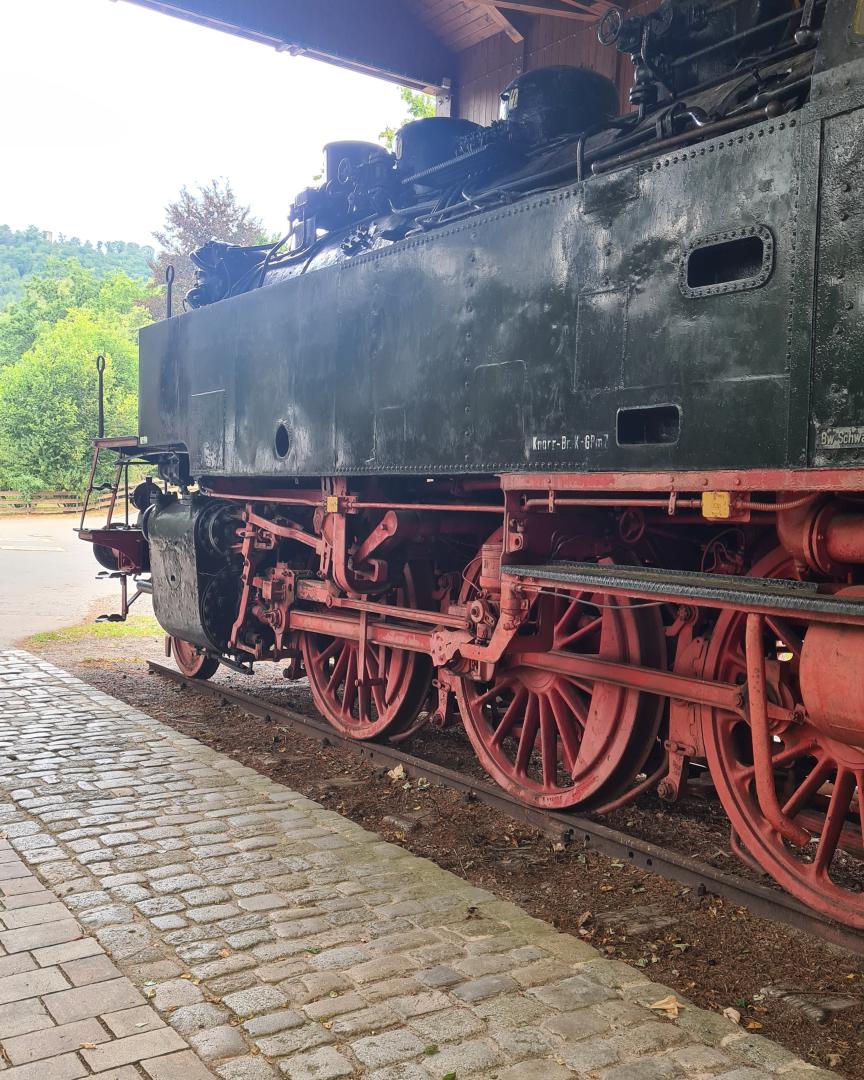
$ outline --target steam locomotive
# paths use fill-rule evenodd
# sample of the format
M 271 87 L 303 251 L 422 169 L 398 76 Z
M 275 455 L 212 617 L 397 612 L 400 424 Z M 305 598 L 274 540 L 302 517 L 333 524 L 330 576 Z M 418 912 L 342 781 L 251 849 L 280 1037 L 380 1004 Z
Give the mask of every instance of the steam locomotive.
M 246 672 L 259 660 L 283 662 L 287 678 L 307 678 L 317 708 L 338 731 L 358 739 L 405 737 L 420 724 L 462 723 L 485 771 L 532 807 L 605 811 L 651 788 L 671 802 L 695 785 L 713 787 L 731 821 L 734 847 L 807 904 L 846 924 L 864 929 L 864 367 L 864 1 L 724 0 L 711 4 L 665 1 L 647 16 L 609 11 L 597 28 L 601 42 L 633 58 L 632 110 L 619 116 L 616 87 L 592 71 L 558 66 L 523 73 L 504 90 L 500 119 L 487 128 L 448 116 L 415 120 L 399 131 L 394 152 L 356 141 L 328 145 L 324 181 L 294 199 L 289 236 L 268 247 L 240 247 L 212 241 L 193 254 L 198 277 L 182 313 L 141 331 L 139 434 L 97 441 L 95 455 L 116 454 L 113 510 L 104 526 L 80 530 L 110 571 L 132 581 L 151 595 L 181 672 L 207 679 L 221 663 Z M 159 474 L 131 491 L 132 513 L 118 521 L 121 486 L 142 462 Z

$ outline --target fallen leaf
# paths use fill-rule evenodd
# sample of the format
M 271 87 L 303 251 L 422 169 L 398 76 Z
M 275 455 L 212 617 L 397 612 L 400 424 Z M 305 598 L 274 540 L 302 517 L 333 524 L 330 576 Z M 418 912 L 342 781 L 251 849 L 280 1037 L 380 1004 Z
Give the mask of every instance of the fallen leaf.
M 78 1045 L 80 1049 L 87 1049 L 89 1050 L 96 1049 L 97 1044 L 93 1042 L 84 1042 Z
M 685 1007 L 679 1002 L 674 994 L 666 997 L 650 1005 L 650 1009 L 666 1013 L 672 1019 L 677 1018 L 681 1009 Z
M 741 1020 L 741 1014 L 736 1008 L 728 1007 L 723 1010 L 723 1016 L 736 1024 L 739 1024 Z
M 229 958 L 232 954 L 231 949 L 224 948 L 219 951 L 218 955 L 223 958 Z
M 387 772 L 387 776 L 394 781 L 404 780 L 406 777 L 406 773 L 403 765 L 399 764 Z
M 763 1024 L 753 1019 L 749 1019 L 746 1025 L 746 1029 L 750 1031 L 757 1031 L 763 1029 Z

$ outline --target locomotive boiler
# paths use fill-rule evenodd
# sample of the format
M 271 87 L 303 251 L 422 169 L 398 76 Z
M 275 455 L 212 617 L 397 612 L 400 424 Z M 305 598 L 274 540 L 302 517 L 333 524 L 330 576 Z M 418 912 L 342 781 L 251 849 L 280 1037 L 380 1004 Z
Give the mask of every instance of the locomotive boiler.
M 359 739 L 403 737 L 419 724 L 462 724 L 486 772 L 532 807 L 604 811 L 651 787 L 668 801 L 709 782 L 730 818 L 734 847 L 807 904 L 848 925 L 864 928 L 864 367 L 864 3 L 844 0 L 725 0 L 711 4 L 664 1 L 651 15 L 605 14 L 599 40 L 633 58 L 631 109 L 619 116 L 616 87 L 593 71 L 557 66 L 522 73 L 502 93 L 501 118 L 486 128 L 449 116 L 416 120 L 399 131 L 394 151 L 355 141 L 328 145 L 323 182 L 295 197 L 287 237 L 268 247 L 237 247 L 214 240 L 193 254 L 198 276 L 183 313 L 141 331 L 139 433 L 124 440 L 98 440 L 95 453 L 116 453 L 115 494 L 132 463 L 149 463 L 157 476 L 132 492 L 137 518 L 82 530 L 112 571 L 148 590 L 181 671 L 205 679 L 222 663 L 247 671 L 259 660 L 281 661 L 289 678 L 307 678 L 317 708 L 338 731 Z

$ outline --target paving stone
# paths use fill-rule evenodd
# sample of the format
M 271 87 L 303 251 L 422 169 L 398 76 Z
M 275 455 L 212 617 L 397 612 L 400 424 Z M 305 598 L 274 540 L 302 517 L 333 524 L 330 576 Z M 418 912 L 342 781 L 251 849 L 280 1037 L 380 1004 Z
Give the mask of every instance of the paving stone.
M 423 1064 L 429 1074 L 437 1079 L 450 1073 L 456 1073 L 457 1077 L 493 1067 L 502 1063 L 506 1060 L 503 1054 L 494 1043 L 488 1040 L 471 1040 L 441 1047 L 437 1053 L 426 1058 Z
M 104 981 L 110 979 L 122 977 L 120 972 L 106 955 L 98 954 L 93 956 L 69 961 L 60 965 L 61 969 L 72 984 L 78 986 Z
M 376 1068 L 411 1058 L 423 1053 L 424 1045 L 418 1037 L 411 1032 L 403 1030 L 396 1030 L 364 1038 L 351 1043 L 351 1049 L 355 1056 L 366 1066 Z M 446 1073 L 448 1069 L 441 1069 L 440 1073 Z
M 336 1080 L 343 1077 L 351 1077 L 354 1073 L 354 1069 L 350 1061 L 333 1047 L 325 1046 L 306 1053 L 302 1053 L 280 1062 L 280 1070 L 290 1080 Z
M 136 1068 L 130 1065 L 126 1065 L 119 1068 L 106 1071 L 98 1074 L 100 1080 L 140 1080 L 140 1075 Z
M 599 1011 L 589 1008 L 584 1008 L 575 1011 L 554 1016 L 544 1021 L 544 1026 L 550 1031 L 570 1041 L 576 1041 L 608 1031 L 610 1027 L 610 1020 L 602 1015 Z
M 790 1064 L 797 1059 L 793 1053 L 761 1036 L 748 1034 L 740 1038 L 731 1039 L 722 1043 L 724 1051 L 731 1057 L 747 1065 L 774 1071 L 784 1065 Z
M 101 1015 L 101 1019 L 116 1037 L 120 1038 L 165 1026 L 163 1021 L 150 1006 L 138 1006 Z
M 296 1026 L 269 1037 L 258 1039 L 257 1044 L 261 1052 L 271 1057 L 282 1057 L 325 1044 L 334 1042 L 334 1038 L 329 1031 L 318 1024 L 310 1023 L 304 1023 L 300 1026 Z
M 497 1080 L 572 1080 L 574 1074 L 563 1066 L 548 1060 L 526 1061 L 502 1070 L 497 1070 L 495 1074 Z
M 53 1021 L 39 1000 L 36 997 L 0 1006 L 0 1040 L 31 1032 L 45 1029 L 53 1026 Z
M 410 1027 L 426 1045 L 443 1043 L 471 1036 L 485 1030 L 486 1023 L 468 1008 L 451 1008 L 439 1012 L 435 1012 L 412 1018 L 408 1023 Z
M 20 1065 L 77 1050 L 84 1043 L 103 1043 L 111 1037 L 96 1019 L 89 1019 L 3 1040 L 3 1051 L 12 1065 Z
M 429 1073 L 418 1064 L 409 1062 L 395 1064 L 367 1074 L 369 1080 L 429 1080 Z
M 87 1074 L 87 1070 L 77 1055 L 73 1053 L 68 1053 L 52 1059 L 48 1062 L 37 1062 L 7 1069 L 4 1073 L 4 1080 L 74 1080 Z
M 329 1026 L 334 1036 L 341 1038 L 352 1038 L 360 1034 L 370 1033 L 374 1034 L 382 1030 L 401 1023 L 401 1018 L 394 1012 L 383 1005 L 378 1004 L 355 1012 L 343 1014 L 335 1018 Z
M 214 1080 L 213 1074 L 199 1059 L 195 1054 L 188 1050 L 184 1050 L 142 1061 L 141 1066 L 145 1073 L 153 1080 Z
M 154 1007 L 161 1011 L 169 1011 L 178 1007 L 194 1005 L 204 1000 L 204 994 L 191 980 L 175 979 L 156 986 L 153 990 L 150 999 Z
M 67 988 L 68 983 L 58 968 L 42 969 L 37 969 L 0 978 L 0 1006 L 32 997 L 38 996 Z
M 694 1045 L 671 1050 L 669 1054 L 670 1058 L 678 1063 L 685 1071 L 700 1072 L 714 1072 L 730 1068 L 732 1064 L 728 1056 L 713 1048 L 700 1045 Z
M 103 954 L 100 944 L 91 938 L 82 938 L 78 940 L 35 950 L 31 954 L 40 967 L 48 967 L 86 957 Z
M 47 994 L 43 999 L 48 1010 L 58 1024 L 64 1024 L 145 1003 L 144 998 L 127 978 L 119 978 L 96 984 Z
M 614 991 L 583 976 L 578 975 L 544 987 L 530 989 L 529 993 L 548 1006 L 562 1010 L 570 1010 L 597 1003 L 617 997 Z
M 766 1073 L 762 1069 L 744 1068 L 738 1068 L 715 1076 L 712 1080 L 766 1080 Z M 815 1072 L 812 1077 L 816 1080 L 817 1075 Z
M 536 1026 L 525 1025 L 517 1028 L 498 1028 L 492 1025 L 490 1033 L 507 1061 L 516 1061 L 523 1058 L 538 1057 L 551 1053 L 557 1045 L 557 1041 L 547 1032 Z
M 187 1035 L 225 1023 L 229 1018 L 229 1011 L 206 1001 L 201 1003 L 179 1008 L 172 1012 L 169 1018 L 170 1025 L 181 1034 Z
M 201 1058 L 208 1062 L 236 1056 L 246 1053 L 248 1048 L 241 1034 L 232 1026 L 225 1024 L 203 1030 L 189 1036 L 189 1042 Z
M 275 1080 L 276 1074 L 272 1066 L 260 1057 L 246 1056 L 230 1059 L 215 1066 L 215 1071 L 225 1080 Z
M 321 1021 L 325 1021 L 341 1015 L 360 1011 L 365 1007 L 366 1003 L 360 995 L 350 992 L 345 994 L 325 997 L 304 1005 L 303 1010 L 310 1019 Z
M 451 989 L 452 994 L 461 1000 L 470 1003 L 478 1002 L 485 999 L 518 989 L 518 984 L 515 979 L 508 975 L 490 975 L 464 983 Z
M 276 1012 L 245 1021 L 242 1026 L 247 1033 L 254 1038 L 259 1038 L 301 1026 L 306 1023 L 306 1017 L 292 1010 L 283 1009 Z
M 240 1016 L 247 1017 L 260 1013 L 265 1013 L 284 1006 L 288 1000 L 287 996 L 280 990 L 272 986 L 258 986 L 223 997 L 223 1002 L 231 1011 Z
M 83 936 L 79 924 L 70 917 L 61 921 L 57 921 L 38 926 L 0 932 L 0 945 L 9 953 L 36 949 L 70 941 Z
M 566 1065 L 574 1069 L 581 1074 L 591 1074 L 605 1066 L 610 1066 L 617 1063 L 617 1053 L 609 1044 L 608 1039 L 595 1037 L 581 1040 L 575 1043 L 566 1043 L 559 1049 L 557 1057 Z
M 93 1049 L 83 1049 L 79 1052 L 93 1072 L 99 1072 L 186 1048 L 180 1036 L 170 1028 L 162 1028 L 116 1040 Z
M 0 919 L 5 927 L 9 930 L 55 922 L 69 918 L 69 913 L 65 905 L 56 901 L 52 894 L 49 894 L 54 902 L 31 906 L 26 906 L 19 909 L 0 912 Z
M 633 1062 L 613 1068 L 601 1074 L 602 1080 L 667 1080 L 681 1075 L 681 1069 L 668 1057 L 652 1058 Z
M 0 979 L 10 975 L 20 974 L 35 969 L 37 965 L 29 953 L 19 953 L 0 957 Z

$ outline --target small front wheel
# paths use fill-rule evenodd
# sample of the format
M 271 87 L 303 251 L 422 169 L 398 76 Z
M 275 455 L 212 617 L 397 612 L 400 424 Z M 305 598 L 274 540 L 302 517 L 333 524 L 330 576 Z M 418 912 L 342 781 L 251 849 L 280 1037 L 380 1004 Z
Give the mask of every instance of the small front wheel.
M 173 637 L 169 637 L 171 652 L 178 668 L 182 674 L 189 678 L 201 680 L 210 679 L 218 669 L 219 663 L 217 659 L 209 656 L 197 646 L 189 642 Z

